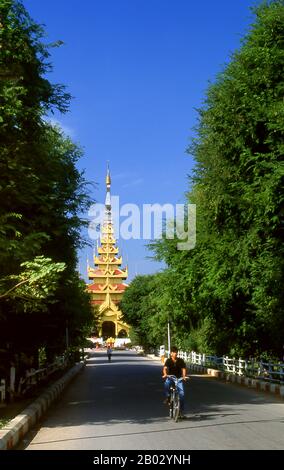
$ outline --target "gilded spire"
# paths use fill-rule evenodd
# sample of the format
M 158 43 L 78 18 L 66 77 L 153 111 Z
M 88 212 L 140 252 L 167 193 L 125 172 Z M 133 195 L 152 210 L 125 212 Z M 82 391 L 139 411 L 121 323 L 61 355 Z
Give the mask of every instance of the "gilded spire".
M 109 163 L 107 163 L 107 168 L 106 183 L 107 189 L 110 189 L 111 183 L 111 179 L 109 167 Z
M 127 335 L 129 331 L 129 326 L 122 320 L 122 314 L 119 309 L 119 303 L 127 286 L 124 282 L 128 276 L 128 268 L 122 268 L 122 256 L 118 256 L 119 249 L 116 245 L 114 230 L 111 213 L 112 213 L 110 188 L 111 190 L 111 177 L 108 163 L 107 167 L 106 182 L 105 216 L 100 228 L 100 246 L 97 245 L 97 253 L 94 257 L 94 268 L 88 268 L 88 278 L 92 280 L 92 284 L 88 284 L 88 290 L 91 295 L 92 304 L 99 306 L 99 335 L 103 337 L 115 337 L 122 331 Z
M 106 211 L 110 216 L 111 206 L 111 198 L 110 191 L 111 183 L 111 179 L 109 167 L 109 163 L 108 162 L 107 167 L 106 184 L 107 190 L 105 202 Z

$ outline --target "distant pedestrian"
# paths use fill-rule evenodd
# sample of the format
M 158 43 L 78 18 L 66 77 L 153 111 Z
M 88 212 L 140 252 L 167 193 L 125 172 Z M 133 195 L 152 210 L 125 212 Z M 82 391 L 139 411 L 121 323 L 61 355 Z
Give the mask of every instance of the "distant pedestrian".
M 111 361 L 112 353 L 112 349 L 110 345 L 108 345 L 107 348 L 107 353 L 109 363 Z

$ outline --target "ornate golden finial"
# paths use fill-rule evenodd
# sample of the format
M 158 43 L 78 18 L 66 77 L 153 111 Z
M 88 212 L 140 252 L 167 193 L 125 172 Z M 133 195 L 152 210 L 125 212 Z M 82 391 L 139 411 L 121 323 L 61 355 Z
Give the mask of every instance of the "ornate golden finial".
M 110 172 L 109 167 L 109 162 L 107 162 L 107 169 L 106 182 L 107 188 L 110 188 L 111 182 Z
M 109 163 L 108 161 L 107 166 L 106 184 L 107 189 L 105 203 L 105 207 L 108 214 L 108 217 L 110 217 L 111 205 L 111 197 L 110 192 L 111 180 L 109 167 Z

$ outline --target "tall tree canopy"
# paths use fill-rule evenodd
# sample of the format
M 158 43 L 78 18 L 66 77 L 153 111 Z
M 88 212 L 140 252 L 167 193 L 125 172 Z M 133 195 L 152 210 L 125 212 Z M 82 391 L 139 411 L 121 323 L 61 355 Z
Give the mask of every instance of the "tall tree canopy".
M 197 247 L 189 252 L 181 252 L 176 249 L 176 241 L 164 239 L 151 245 L 158 259 L 164 260 L 168 264 L 167 275 L 173 279 L 168 285 L 173 316 L 183 320 L 188 327 L 186 336 L 182 328 L 175 338 L 182 345 L 205 351 L 243 355 L 267 353 L 278 357 L 282 355 L 284 323 L 283 306 L 283 222 L 284 84 L 284 1 L 263 2 L 255 11 L 256 18 L 241 47 L 232 57 L 230 62 L 209 88 L 203 105 L 199 112 L 199 123 L 196 130 L 196 137 L 187 152 L 195 157 L 196 165 L 194 173 L 190 180 L 190 190 L 186 200 L 197 205 Z M 127 292 L 130 296 L 131 285 Z
M 56 109 L 65 113 L 68 109 L 70 96 L 62 85 L 52 84 L 46 77 L 51 68 L 49 63 L 50 47 L 43 43 L 44 30 L 32 20 L 21 2 L 17 0 L 0 0 L 0 202 L 0 350 L 8 349 L 11 354 L 24 349 L 35 349 L 45 346 L 55 352 L 61 351 L 65 345 L 65 328 L 69 326 L 69 336 L 75 345 L 81 336 L 80 332 L 92 319 L 90 304 L 84 286 L 79 279 L 76 269 L 77 258 L 76 250 L 81 244 L 80 229 L 83 223 L 79 216 L 89 205 L 84 176 L 75 166 L 83 151 L 59 130 L 48 122 L 48 115 Z

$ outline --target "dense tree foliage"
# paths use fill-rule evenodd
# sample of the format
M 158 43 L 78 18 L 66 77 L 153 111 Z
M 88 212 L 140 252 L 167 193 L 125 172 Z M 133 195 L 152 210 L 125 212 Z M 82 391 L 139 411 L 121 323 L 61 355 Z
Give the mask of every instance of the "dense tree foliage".
M 161 295 L 160 280 L 157 275 L 138 276 L 131 282 L 131 287 L 126 290 L 120 303 L 120 307 L 124 313 L 124 320 L 131 325 L 136 340 L 146 348 L 156 347 L 157 339 L 162 343 L 164 340 L 165 327 L 167 323 L 167 310 L 163 311 L 162 316 L 160 311 L 157 307 Z
M 66 345 L 66 329 L 68 325 L 71 344 L 76 344 L 83 335 L 86 325 L 93 321 L 89 300 L 85 291 L 85 286 L 79 279 L 76 269 L 76 250 L 81 244 L 80 229 L 83 223 L 79 216 L 89 205 L 84 177 L 75 166 L 82 153 L 81 149 L 61 132 L 60 128 L 50 125 L 47 115 L 56 109 L 62 112 L 67 112 L 70 96 L 62 85 L 51 84 L 46 77 L 51 68 L 48 59 L 50 54 L 49 49 L 42 41 L 44 31 L 29 16 L 21 2 L 17 0 L 0 0 L 0 202 L 0 350 L 8 352 L 8 359 L 18 352 L 23 350 L 34 354 L 39 347 L 46 346 L 50 355 L 62 351 Z
M 203 107 L 199 111 L 199 122 L 196 132 L 196 137 L 188 151 L 195 158 L 196 164 L 194 173 L 190 180 L 189 202 L 197 205 L 197 245 L 195 249 L 187 252 L 177 251 L 176 240 L 163 240 L 152 245 L 158 259 L 164 260 L 168 266 L 166 273 L 156 275 L 161 279 L 161 292 L 167 291 L 171 313 L 176 327 L 176 341 L 182 346 L 220 354 L 224 353 L 244 355 L 265 353 L 277 357 L 282 357 L 284 323 L 283 306 L 283 216 L 284 88 L 284 1 L 267 2 L 256 9 L 256 20 L 242 43 L 240 50 L 233 55 L 230 62 L 209 88 Z M 163 321 L 165 302 L 162 296 L 156 325 Z M 130 286 L 127 292 L 129 298 L 134 287 Z M 164 276 L 170 280 L 164 284 Z

